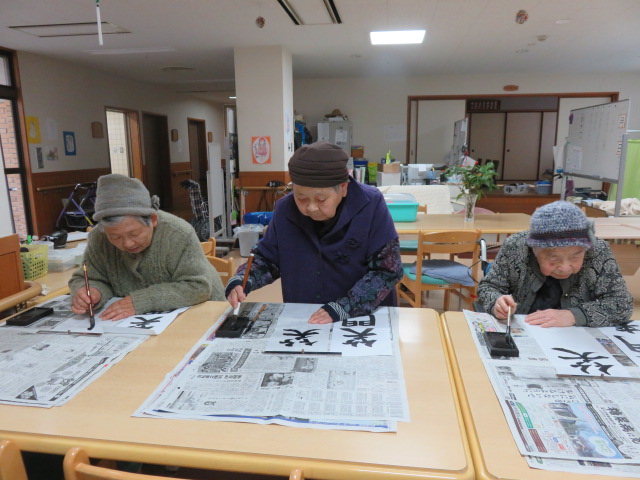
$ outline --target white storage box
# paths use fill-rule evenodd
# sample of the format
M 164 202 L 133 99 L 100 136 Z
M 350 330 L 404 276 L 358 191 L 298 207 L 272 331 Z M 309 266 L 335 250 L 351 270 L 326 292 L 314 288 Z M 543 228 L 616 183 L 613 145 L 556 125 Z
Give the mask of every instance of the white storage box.
M 401 172 L 395 173 L 389 173 L 378 171 L 376 174 L 376 185 L 379 186 L 400 185 L 401 181 Z
M 49 250 L 49 257 L 48 272 L 58 272 L 65 271 L 79 265 L 82 261 L 84 248 L 81 249 L 77 248 L 69 248 Z

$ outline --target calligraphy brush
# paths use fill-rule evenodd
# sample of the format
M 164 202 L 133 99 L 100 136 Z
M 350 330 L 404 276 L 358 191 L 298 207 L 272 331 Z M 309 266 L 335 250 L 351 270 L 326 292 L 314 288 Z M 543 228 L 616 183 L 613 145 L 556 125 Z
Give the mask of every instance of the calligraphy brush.
M 507 326 L 506 332 L 506 336 L 510 336 L 510 331 L 511 313 L 511 308 L 509 305 L 508 309 Z
M 89 298 L 89 306 L 90 322 L 90 326 L 87 330 L 92 330 L 95 326 L 95 319 L 93 309 L 90 289 L 87 268 L 85 260 L 82 266 L 84 277 L 86 292 Z
M 246 271 L 245 269 L 242 285 L 243 292 L 246 287 L 247 282 L 249 277 L 250 270 L 253 260 L 254 256 L 253 252 L 249 257 L 246 265 Z M 238 302 L 238 306 L 234 309 L 233 313 L 234 315 L 238 315 L 240 307 L 240 302 Z

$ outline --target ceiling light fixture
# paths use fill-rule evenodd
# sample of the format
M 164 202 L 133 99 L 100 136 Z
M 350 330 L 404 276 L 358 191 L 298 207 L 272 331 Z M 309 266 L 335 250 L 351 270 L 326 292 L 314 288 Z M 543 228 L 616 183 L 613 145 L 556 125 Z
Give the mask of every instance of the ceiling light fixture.
M 98 35 L 98 28 L 95 22 L 88 23 L 51 24 L 10 26 L 9 28 L 20 31 L 43 38 L 72 36 L 93 35 Z M 131 33 L 126 29 L 106 21 L 101 21 L 101 29 L 103 34 L 114 34 Z
M 399 31 L 382 31 L 370 32 L 370 36 L 372 45 L 408 44 L 418 44 L 423 43 L 426 30 L 401 30 Z
M 137 54 L 160 53 L 173 52 L 176 50 L 171 47 L 150 47 L 148 48 L 130 48 L 114 49 L 92 50 L 83 50 L 83 52 L 93 55 L 116 55 Z

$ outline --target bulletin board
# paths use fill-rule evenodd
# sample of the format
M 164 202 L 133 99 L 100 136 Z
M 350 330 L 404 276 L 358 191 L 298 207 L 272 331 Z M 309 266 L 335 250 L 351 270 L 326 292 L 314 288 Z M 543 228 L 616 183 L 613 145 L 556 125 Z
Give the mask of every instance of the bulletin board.
M 594 179 L 614 183 L 618 183 L 620 176 L 623 140 L 623 136 L 627 131 L 630 103 L 628 99 L 616 102 L 578 109 L 571 110 L 565 155 L 564 170 L 565 174 Z

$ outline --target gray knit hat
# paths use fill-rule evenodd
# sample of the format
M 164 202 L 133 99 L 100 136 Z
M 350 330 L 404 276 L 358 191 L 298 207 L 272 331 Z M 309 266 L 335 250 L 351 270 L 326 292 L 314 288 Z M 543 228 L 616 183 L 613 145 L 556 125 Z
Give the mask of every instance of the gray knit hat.
M 297 185 L 319 188 L 332 187 L 348 181 L 349 175 L 347 167 L 348 155 L 342 148 L 338 146 L 325 141 L 321 141 L 300 147 L 289 160 L 288 167 L 292 182 Z
M 595 241 L 593 223 L 575 204 L 564 201 L 556 201 L 538 208 L 532 215 L 527 243 L 530 247 L 552 248 L 557 247 L 578 246 L 590 249 Z
M 140 180 L 119 174 L 110 174 L 99 177 L 97 184 L 97 195 L 93 219 L 99 221 L 106 217 L 131 215 L 146 216 L 156 213 L 159 208 L 159 198 L 156 196 L 150 197 L 149 191 Z

